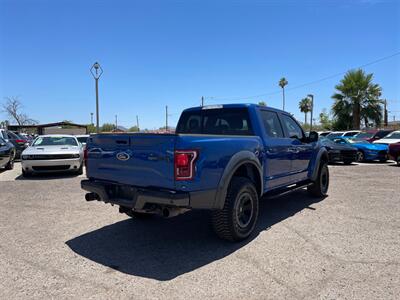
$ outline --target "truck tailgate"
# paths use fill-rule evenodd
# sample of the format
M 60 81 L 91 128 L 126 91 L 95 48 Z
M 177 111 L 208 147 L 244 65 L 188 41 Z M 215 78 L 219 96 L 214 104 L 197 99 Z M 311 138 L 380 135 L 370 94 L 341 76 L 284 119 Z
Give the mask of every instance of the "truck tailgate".
M 174 189 L 174 151 L 176 135 L 166 134 L 100 134 L 92 136 L 87 145 L 87 176 L 91 178 L 111 181 L 124 184 L 142 187 L 148 187 L 154 185 L 161 188 Z

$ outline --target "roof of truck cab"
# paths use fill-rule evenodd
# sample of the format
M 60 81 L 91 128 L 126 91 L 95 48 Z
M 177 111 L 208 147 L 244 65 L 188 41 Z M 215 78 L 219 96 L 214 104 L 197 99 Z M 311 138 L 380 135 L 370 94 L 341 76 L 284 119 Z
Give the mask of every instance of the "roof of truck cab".
M 249 107 L 258 108 L 265 108 L 269 110 L 276 111 L 276 112 L 289 113 L 282 110 L 267 106 L 262 106 L 257 104 L 251 103 L 240 103 L 236 104 L 221 104 L 209 105 L 194 107 L 188 108 L 183 111 L 184 112 L 192 111 L 205 110 L 212 109 L 231 108 L 251 108 Z

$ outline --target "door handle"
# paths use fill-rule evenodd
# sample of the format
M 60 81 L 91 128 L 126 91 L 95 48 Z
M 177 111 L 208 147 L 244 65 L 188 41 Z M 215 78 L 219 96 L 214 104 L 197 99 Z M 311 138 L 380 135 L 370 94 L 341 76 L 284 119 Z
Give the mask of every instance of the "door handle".
M 289 148 L 289 152 L 295 153 L 299 153 L 301 151 L 297 148 L 293 147 L 291 148 Z

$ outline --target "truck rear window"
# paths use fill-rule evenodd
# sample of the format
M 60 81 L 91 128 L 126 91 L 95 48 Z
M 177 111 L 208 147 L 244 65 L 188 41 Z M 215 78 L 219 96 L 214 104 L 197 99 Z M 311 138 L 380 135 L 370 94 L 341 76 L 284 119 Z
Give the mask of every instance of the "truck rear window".
M 208 109 L 183 112 L 178 123 L 176 132 L 186 134 L 203 134 L 226 135 L 253 135 L 253 133 L 247 109 L 237 108 L 223 108 L 219 109 Z

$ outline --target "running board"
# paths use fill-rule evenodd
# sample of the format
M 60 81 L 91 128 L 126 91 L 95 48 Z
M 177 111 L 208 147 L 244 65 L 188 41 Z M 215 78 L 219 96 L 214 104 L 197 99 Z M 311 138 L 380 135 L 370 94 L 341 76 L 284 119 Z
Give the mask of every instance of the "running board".
M 282 188 L 279 188 L 275 190 L 273 190 L 264 194 L 263 197 L 267 197 L 269 199 L 273 199 L 282 196 L 307 187 L 312 184 L 312 182 L 308 180 L 299 183 L 290 185 Z

